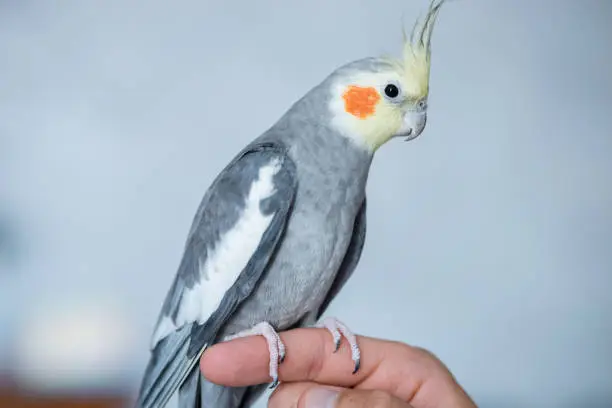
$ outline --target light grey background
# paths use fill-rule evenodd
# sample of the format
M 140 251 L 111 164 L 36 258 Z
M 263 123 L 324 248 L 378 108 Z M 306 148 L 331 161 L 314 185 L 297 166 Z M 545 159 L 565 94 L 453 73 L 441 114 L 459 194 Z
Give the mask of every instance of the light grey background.
M 427 6 L 427 0 L 349 1 L 110 1 L 2 1 L 0 7 L 0 208 L 14 228 L 20 262 L 0 265 L 0 364 L 6 369 L 23 364 L 41 344 L 66 344 L 59 332 L 65 328 L 53 316 L 76 315 L 88 320 L 114 309 L 108 328 L 123 324 L 114 354 L 127 355 L 102 370 L 92 362 L 79 376 L 96 385 L 109 371 L 133 388 L 139 381 L 152 325 L 180 258 L 184 240 L 199 200 L 215 175 L 242 146 L 273 123 L 289 105 L 341 63 L 366 56 L 399 52 L 402 15 L 408 27 Z M 367 244 L 358 270 L 330 311 L 360 333 L 403 341 L 429 348 L 443 360 L 482 407 L 600 407 L 612 405 L 612 255 L 609 251 L 612 237 L 612 46 L 612 4 L 609 0 L 563 1 L 459 0 L 446 3 L 435 30 L 429 120 L 425 133 L 412 143 L 391 142 L 377 153 L 369 182 L 369 220 Z M 38 326 L 49 320 L 47 334 L 34 335 L 28 326 Z M 39 370 L 54 371 L 56 362 L 40 363 Z

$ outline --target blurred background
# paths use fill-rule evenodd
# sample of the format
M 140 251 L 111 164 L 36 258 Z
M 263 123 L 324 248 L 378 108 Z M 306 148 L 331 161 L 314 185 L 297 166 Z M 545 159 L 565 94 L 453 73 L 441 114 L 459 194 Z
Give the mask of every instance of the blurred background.
M 0 407 L 126 406 L 138 386 L 148 355 L 148 338 L 181 256 L 184 241 L 199 201 L 214 177 L 240 148 L 275 122 L 289 105 L 341 64 L 361 57 L 400 52 L 402 20 L 408 27 L 428 7 L 428 0 L 348 1 L 178 1 L 110 0 L 105 2 L 0 0 L 0 373 Z M 425 134 L 411 143 L 391 142 L 377 153 L 369 180 L 368 240 L 357 272 L 329 310 L 360 334 L 398 340 L 430 349 L 443 360 L 481 407 L 612 407 L 612 71 L 612 3 L 608 0 L 568 1 L 457 0 L 445 4 L 434 33 L 429 118 Z

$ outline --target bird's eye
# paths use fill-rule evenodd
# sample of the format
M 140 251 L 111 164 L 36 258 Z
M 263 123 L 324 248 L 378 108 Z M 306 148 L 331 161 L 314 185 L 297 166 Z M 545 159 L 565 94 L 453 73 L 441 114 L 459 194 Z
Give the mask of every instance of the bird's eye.
M 394 84 L 387 84 L 384 90 L 385 95 L 390 98 L 396 98 L 399 94 L 399 88 Z

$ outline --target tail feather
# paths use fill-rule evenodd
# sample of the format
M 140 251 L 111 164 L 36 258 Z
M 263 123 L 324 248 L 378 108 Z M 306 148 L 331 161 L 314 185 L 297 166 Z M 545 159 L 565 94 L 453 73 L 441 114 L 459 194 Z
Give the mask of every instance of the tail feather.
M 243 398 L 249 387 L 228 387 L 212 383 L 208 381 L 198 372 L 197 374 L 200 376 L 201 392 L 201 399 L 199 408 L 242 408 Z M 185 408 L 190 407 L 186 405 Z
M 202 346 L 201 351 L 190 358 L 189 349 L 194 338 L 190 324 L 180 329 L 158 343 L 152 351 L 150 360 L 146 369 L 141 386 L 136 408 L 164 408 L 175 392 L 178 390 L 178 408 L 249 408 L 266 388 L 266 384 L 252 387 L 226 387 L 209 382 L 202 375 L 197 364 L 207 345 Z
M 201 377 L 199 370 L 193 369 L 189 374 L 184 383 L 179 387 L 178 398 L 178 408 L 202 408 Z
M 192 371 L 199 372 L 195 367 L 205 347 L 203 347 L 201 352 L 190 358 L 187 353 L 190 345 L 190 338 L 191 329 L 190 325 L 182 328 L 157 344 L 152 353 L 151 359 L 147 367 L 141 387 L 137 404 L 137 408 L 164 408 L 168 401 Z
M 269 384 L 259 384 L 261 385 L 249 386 L 240 403 L 239 408 L 248 408 L 252 407 L 255 403 L 269 387 Z

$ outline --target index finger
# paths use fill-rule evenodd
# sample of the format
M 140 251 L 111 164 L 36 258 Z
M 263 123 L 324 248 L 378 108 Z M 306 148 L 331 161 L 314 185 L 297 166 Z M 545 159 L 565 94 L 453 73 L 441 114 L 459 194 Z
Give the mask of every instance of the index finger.
M 423 352 L 400 343 L 361 336 L 356 336 L 361 353 L 361 365 L 359 371 L 353 375 L 353 363 L 348 345 L 344 338 L 338 351 L 334 353 L 334 346 L 331 335 L 326 329 L 310 328 L 301 328 L 279 333 L 286 348 L 286 358 L 279 368 L 279 380 L 285 382 L 308 381 L 344 387 L 352 387 L 361 386 L 365 388 L 390 390 L 401 398 L 410 401 L 425 379 L 425 376 L 432 367 L 431 356 L 425 356 Z M 211 382 L 235 387 L 259 384 L 269 382 L 269 354 L 267 344 L 262 336 L 251 336 L 217 344 L 206 350 L 201 359 L 200 365 L 203 375 Z

